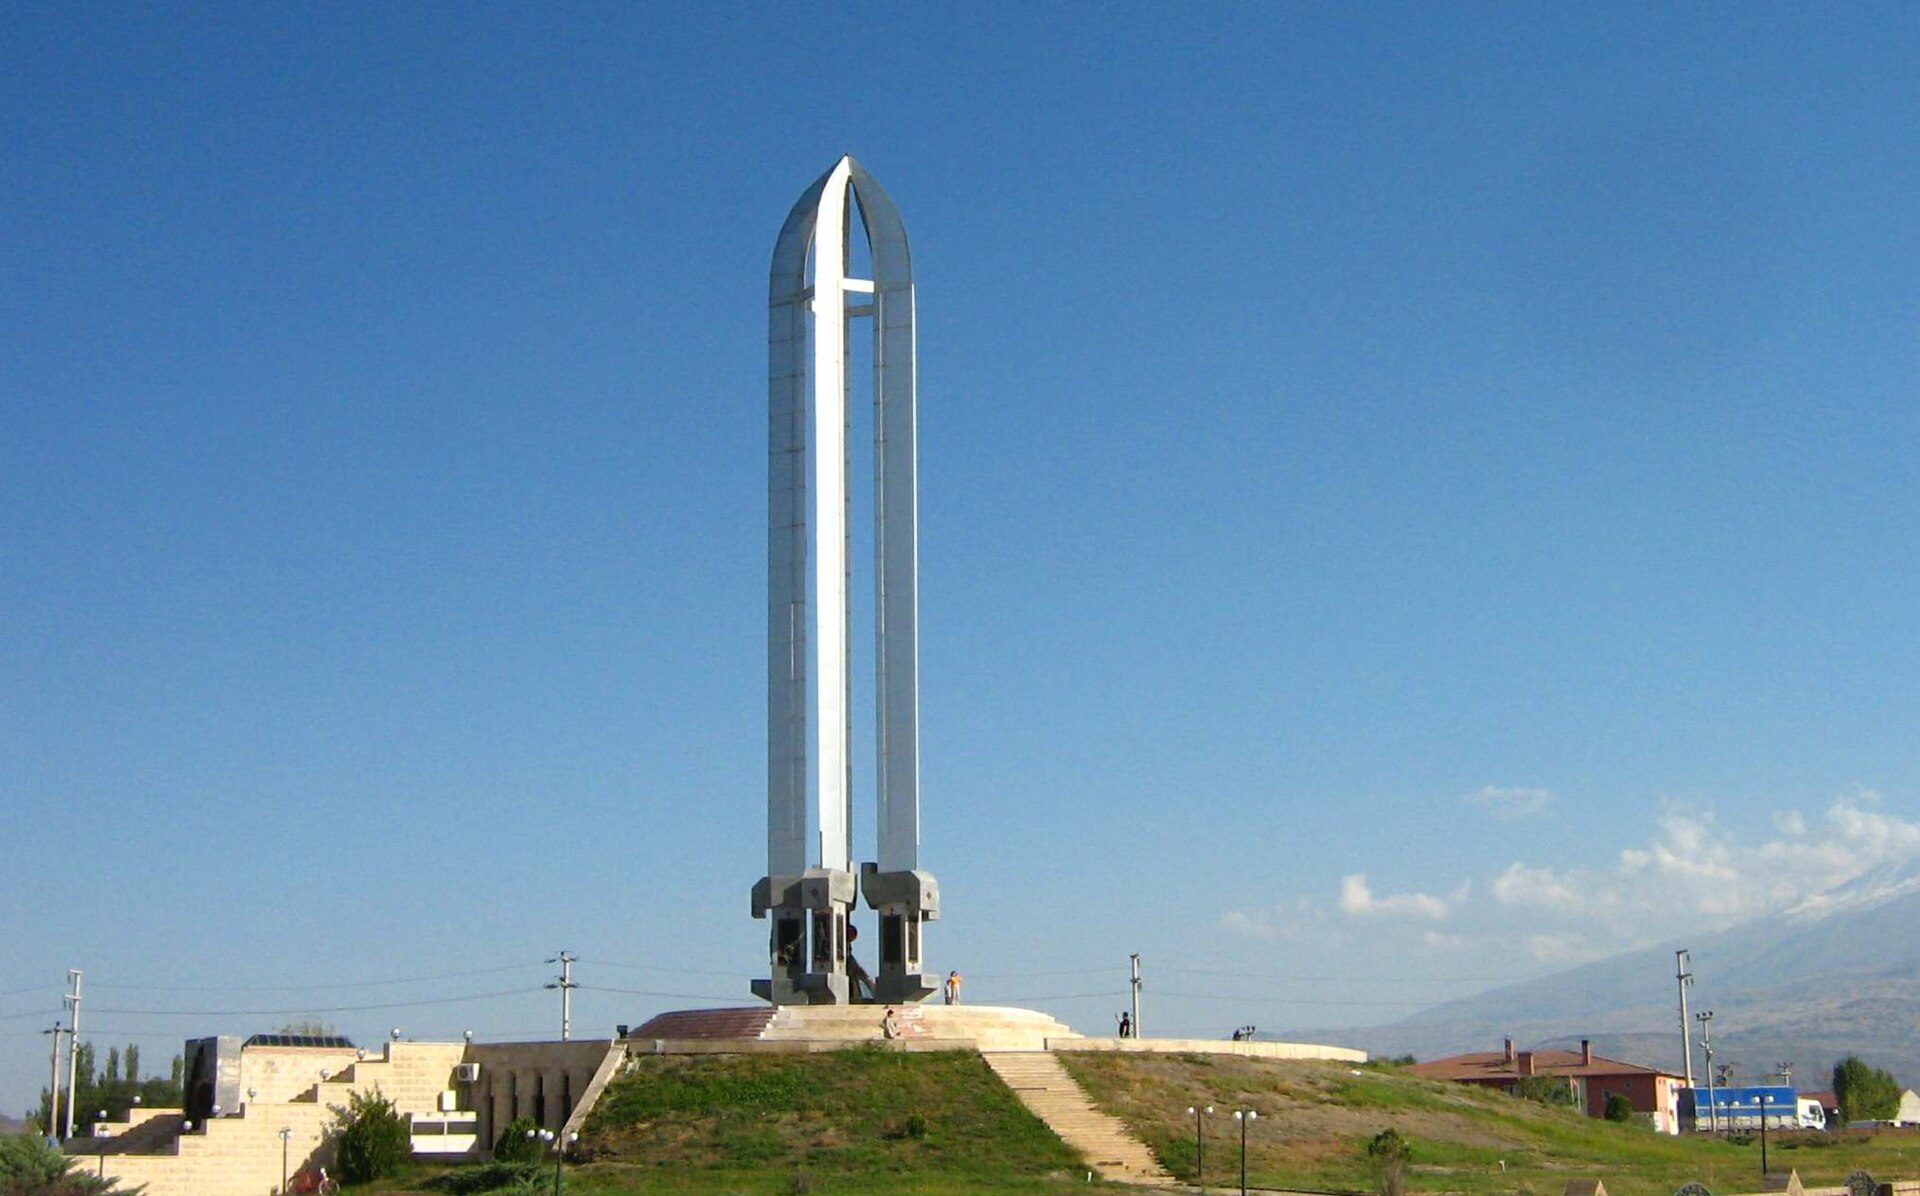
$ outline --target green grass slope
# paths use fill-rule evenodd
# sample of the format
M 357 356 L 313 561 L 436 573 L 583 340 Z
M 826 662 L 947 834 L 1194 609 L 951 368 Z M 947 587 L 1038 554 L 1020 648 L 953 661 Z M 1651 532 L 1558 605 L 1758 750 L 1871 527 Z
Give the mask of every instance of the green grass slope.
M 1231 1110 L 1253 1108 L 1260 1116 L 1248 1124 L 1247 1172 L 1252 1187 L 1373 1191 L 1379 1184 L 1365 1154 L 1365 1143 L 1381 1130 L 1392 1127 L 1414 1147 L 1408 1187 L 1411 1192 L 1559 1196 L 1570 1178 L 1600 1178 L 1611 1196 L 1666 1196 L 1693 1179 L 1719 1194 L 1760 1191 L 1760 1146 L 1661 1134 L 1639 1125 L 1616 1124 L 1469 1086 L 1418 1079 L 1388 1068 L 1192 1055 L 1062 1053 L 1061 1059 L 1102 1108 L 1126 1121 L 1179 1179 L 1194 1182 L 1196 1157 L 1194 1120 L 1185 1110 L 1212 1105 L 1217 1114 L 1206 1122 L 1205 1179 L 1209 1186 L 1237 1186 L 1241 1144 Z M 1774 1172 L 1795 1168 L 1808 1186 L 1837 1184 L 1856 1167 L 1884 1180 L 1920 1174 L 1920 1135 L 1807 1134 L 1772 1135 L 1769 1164 Z
M 906 1053 L 874 1047 L 803 1055 L 656 1056 L 639 1059 L 634 1070 L 612 1083 L 589 1118 L 579 1146 L 591 1163 L 569 1172 L 567 1189 L 574 1194 L 675 1192 L 698 1193 L 917 1193 L 1045 1191 L 1084 1174 L 1073 1154 L 1023 1106 L 973 1052 Z

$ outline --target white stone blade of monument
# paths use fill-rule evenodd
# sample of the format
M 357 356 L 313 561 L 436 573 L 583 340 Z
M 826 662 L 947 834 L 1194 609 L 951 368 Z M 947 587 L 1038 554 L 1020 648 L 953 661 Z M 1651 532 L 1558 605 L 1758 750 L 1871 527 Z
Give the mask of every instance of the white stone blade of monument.
M 803 194 L 788 215 L 773 252 L 769 286 L 768 719 L 767 875 L 753 888 L 753 916 L 769 919 L 770 978 L 754 982 L 754 992 L 777 1005 L 921 1001 L 939 986 L 922 968 L 922 927 L 939 916 L 938 885 L 918 866 L 917 383 L 914 283 L 905 229 L 890 197 L 854 159 L 844 156 Z M 853 870 L 848 490 L 849 337 L 858 332 L 871 336 L 875 527 L 873 531 L 877 736 L 874 860 Z M 848 924 L 857 890 L 880 915 L 879 967 L 870 979 L 850 958 Z M 854 217 L 867 241 L 874 278 L 848 276 Z

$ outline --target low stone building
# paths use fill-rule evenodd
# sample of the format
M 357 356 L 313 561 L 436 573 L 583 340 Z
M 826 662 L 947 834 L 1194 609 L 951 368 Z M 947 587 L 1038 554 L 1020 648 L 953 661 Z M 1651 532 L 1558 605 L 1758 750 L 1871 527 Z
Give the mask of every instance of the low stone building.
M 625 1043 L 607 1039 L 510 1043 L 389 1041 L 374 1053 L 343 1040 L 264 1035 L 201 1039 L 188 1043 L 187 1101 L 184 1109 L 134 1109 L 126 1121 L 102 1124 L 91 1137 L 68 1139 L 65 1152 L 88 1159 L 87 1168 L 131 1188 L 144 1184 L 147 1196 L 255 1196 L 282 1190 L 283 1177 L 309 1167 L 334 1167 L 334 1126 L 355 1095 L 385 1096 L 409 1124 L 414 1153 L 455 1158 L 482 1157 L 514 1118 L 529 1117 L 564 1141 L 626 1056 Z

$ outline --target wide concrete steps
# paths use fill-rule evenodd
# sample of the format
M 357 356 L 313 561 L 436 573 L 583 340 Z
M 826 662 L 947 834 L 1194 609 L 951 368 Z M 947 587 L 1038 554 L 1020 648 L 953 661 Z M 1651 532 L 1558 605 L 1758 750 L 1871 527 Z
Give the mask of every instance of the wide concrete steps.
M 883 1039 L 886 1010 L 893 1009 L 898 1039 L 974 1045 L 979 1050 L 1040 1051 L 1051 1038 L 1076 1037 L 1070 1027 L 1036 1011 L 1004 1007 L 910 1003 L 891 1006 L 866 1004 L 843 1006 L 787 1006 L 777 1009 L 761 1037 L 767 1041 L 798 1040 L 852 1042 Z
M 983 1051 L 983 1058 L 1029 1109 L 1052 1129 L 1067 1145 L 1077 1151 L 1102 1178 L 1110 1181 L 1152 1185 L 1171 1185 L 1174 1179 L 1147 1148 L 1121 1121 L 1097 1109 L 1080 1086 L 1051 1053 L 1044 1051 Z
M 629 1033 L 629 1039 L 686 1040 L 705 1041 L 720 1040 L 759 1039 L 774 1016 L 774 1009 L 768 1006 L 675 1011 L 659 1014 Z

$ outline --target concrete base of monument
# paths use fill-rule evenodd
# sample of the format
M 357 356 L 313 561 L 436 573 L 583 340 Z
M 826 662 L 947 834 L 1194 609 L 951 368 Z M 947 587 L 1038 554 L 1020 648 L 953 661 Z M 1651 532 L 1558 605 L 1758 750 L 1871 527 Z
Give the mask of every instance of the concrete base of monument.
M 630 1051 L 661 1054 L 792 1053 L 832 1050 L 860 1043 L 882 1043 L 899 1050 L 1066 1051 L 1210 1054 L 1272 1059 L 1364 1062 L 1365 1051 L 1319 1044 L 1201 1039 L 1086 1037 L 1046 1013 L 1020 1008 L 970 1005 L 904 1004 L 832 1006 L 760 1006 L 678 1011 L 660 1014 L 627 1034 Z
M 888 1043 L 902 1049 L 1045 1050 L 1049 1043 L 1080 1038 L 1069 1026 L 1044 1013 L 1018 1008 L 968 1005 L 902 1004 L 893 1006 L 865 1005 L 766 1006 L 678 1011 L 661 1014 L 627 1033 L 631 1049 L 661 1053 L 715 1053 L 729 1051 L 792 1051 L 827 1050 L 864 1042 Z

